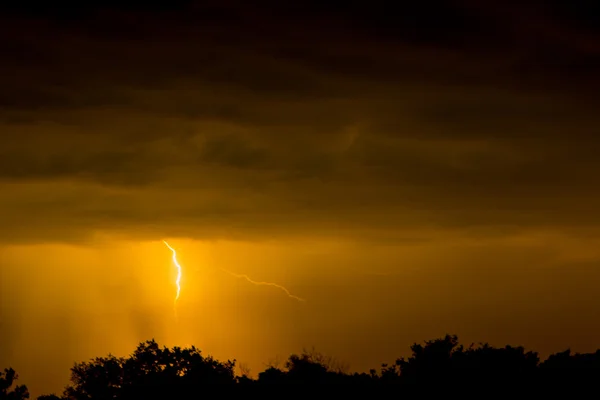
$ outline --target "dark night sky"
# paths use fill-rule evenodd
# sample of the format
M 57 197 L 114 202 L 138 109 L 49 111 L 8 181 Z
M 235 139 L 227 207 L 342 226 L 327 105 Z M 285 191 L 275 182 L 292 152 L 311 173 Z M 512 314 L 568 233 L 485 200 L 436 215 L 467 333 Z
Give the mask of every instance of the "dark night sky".
M 86 6 L 37 8 L 18 2 L 0 7 L 0 337 L 0 368 L 12 364 L 34 393 L 61 390 L 73 362 L 112 352 L 127 354 L 137 342 L 153 336 L 167 344 L 191 342 L 216 356 L 241 358 L 259 372 L 268 358 L 314 345 L 362 370 L 401 356 L 411 343 L 452 332 L 467 340 L 522 344 L 546 353 L 570 347 L 583 351 L 598 348 L 600 299 L 593 295 L 600 277 L 600 190 L 596 182 L 600 166 L 600 7 L 596 1 L 507 2 L 497 1 L 343 2 L 224 1 L 172 2 L 163 7 L 122 2 L 86 2 Z M 170 255 L 159 242 L 165 237 L 178 249 L 184 269 L 181 326 L 172 327 Z M 215 266 L 283 285 L 308 301 L 301 305 L 274 291 L 215 272 Z

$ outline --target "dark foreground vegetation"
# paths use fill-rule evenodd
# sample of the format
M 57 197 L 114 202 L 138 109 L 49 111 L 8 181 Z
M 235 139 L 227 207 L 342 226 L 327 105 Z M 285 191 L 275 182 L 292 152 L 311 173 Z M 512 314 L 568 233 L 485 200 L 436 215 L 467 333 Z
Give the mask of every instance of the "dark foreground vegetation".
M 196 348 L 160 347 L 154 340 L 141 343 L 130 357 L 118 358 L 111 355 L 75 364 L 71 370 L 71 382 L 60 396 L 54 394 L 39 396 L 39 400 L 64 399 L 100 399 L 187 398 L 207 396 L 206 385 L 255 386 L 266 384 L 336 384 L 381 386 L 387 384 L 406 388 L 426 385 L 448 387 L 465 387 L 485 385 L 490 388 L 511 386 L 544 388 L 553 387 L 557 384 L 576 385 L 600 383 L 600 350 L 586 354 L 572 354 L 569 350 L 551 355 L 547 360 L 540 362 L 537 352 L 527 351 L 522 347 L 495 348 L 485 344 L 463 347 L 455 336 L 448 335 L 444 338 L 411 345 L 412 355 L 407 359 L 401 358 L 390 364 L 383 364 L 379 370 L 372 370 L 368 373 L 352 373 L 334 360 L 312 351 L 290 356 L 283 366 L 271 366 L 252 379 L 244 368 L 236 374 L 236 361 L 221 362 L 203 354 Z M 0 376 L 0 399 L 20 400 L 30 398 L 26 386 L 16 384 L 17 376 L 14 370 L 6 369 Z

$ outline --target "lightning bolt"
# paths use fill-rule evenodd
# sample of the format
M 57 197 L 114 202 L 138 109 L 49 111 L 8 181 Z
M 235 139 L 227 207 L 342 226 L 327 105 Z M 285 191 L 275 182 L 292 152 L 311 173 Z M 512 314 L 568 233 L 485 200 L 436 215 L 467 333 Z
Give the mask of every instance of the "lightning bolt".
M 255 281 L 250 278 L 246 275 L 242 274 L 237 274 L 227 270 L 221 268 L 221 270 L 237 278 L 240 278 L 245 280 L 252 284 L 259 286 L 271 286 L 279 289 L 285 293 L 289 297 L 295 300 L 302 302 L 306 302 L 306 300 L 290 293 L 289 290 L 282 286 L 271 282 L 267 282 Z
M 179 300 L 180 295 L 181 287 L 180 283 L 182 274 L 182 269 L 178 262 L 177 258 L 177 254 L 175 250 L 165 241 L 163 239 L 163 243 L 171 250 L 172 254 L 172 260 L 177 269 L 177 276 L 175 281 L 176 289 L 177 287 L 176 294 L 174 301 L 174 306 L 175 308 L 178 298 Z

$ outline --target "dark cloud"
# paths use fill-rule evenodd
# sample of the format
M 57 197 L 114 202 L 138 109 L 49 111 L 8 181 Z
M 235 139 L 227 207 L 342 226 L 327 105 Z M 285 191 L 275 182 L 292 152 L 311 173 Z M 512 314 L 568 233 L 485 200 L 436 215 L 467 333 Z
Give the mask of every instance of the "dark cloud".
M 546 5 L 519 5 L 532 24 L 524 24 L 522 15 L 497 1 L 484 6 L 468 2 L 407 4 L 401 14 L 384 11 L 391 4 L 350 2 L 342 10 L 327 3 L 307 3 L 303 7 L 262 2 L 251 7 L 240 3 L 233 13 L 230 3 L 179 3 L 161 15 L 149 8 L 142 12 L 128 8 L 78 9 L 67 15 L 51 8 L 34 16 L 23 13 L 3 24 L 0 48 L 6 60 L 1 66 L 0 127 L 4 146 L 0 149 L 3 219 L 12 228 L 11 239 L 20 240 L 36 231 L 35 237 L 85 237 L 85 230 L 113 229 L 151 236 L 164 230 L 187 235 L 248 235 L 306 231 L 353 232 L 368 226 L 392 236 L 420 226 L 445 226 L 453 229 L 501 224 L 523 226 L 593 226 L 599 221 L 588 213 L 600 195 L 592 184 L 597 169 L 597 109 L 595 68 L 600 54 L 593 40 L 598 32 L 578 28 Z
M 236 168 L 241 168 L 252 169 L 264 166 L 269 154 L 260 148 L 254 148 L 250 145 L 244 142 L 243 138 L 225 135 L 210 138 L 202 147 L 200 151 L 200 157 L 199 162 L 203 163 L 223 165 Z

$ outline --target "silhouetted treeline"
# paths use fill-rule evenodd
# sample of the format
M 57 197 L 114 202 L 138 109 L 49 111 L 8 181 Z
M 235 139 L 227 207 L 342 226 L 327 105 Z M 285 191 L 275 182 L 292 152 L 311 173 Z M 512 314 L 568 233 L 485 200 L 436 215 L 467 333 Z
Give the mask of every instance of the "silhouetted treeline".
M 283 366 L 270 366 L 253 378 L 247 373 L 236 373 L 236 360 L 223 362 L 202 354 L 197 348 L 161 347 L 153 340 L 141 343 L 130 357 L 120 358 L 110 355 L 75 364 L 71 370 L 71 379 L 62 396 L 46 395 L 37 398 L 45 400 L 70 399 L 76 400 L 105 399 L 182 398 L 206 396 L 206 386 L 212 384 L 237 387 L 270 384 L 304 385 L 311 384 L 386 385 L 413 387 L 427 385 L 444 385 L 448 387 L 465 387 L 486 385 L 490 387 L 523 386 L 546 388 L 559 384 L 576 385 L 600 382 L 600 350 L 587 354 L 571 354 L 570 350 L 552 355 L 542 363 L 537 353 L 520 347 L 495 348 L 487 344 L 462 346 L 456 336 L 448 335 L 446 337 L 411 346 L 412 354 L 408 359 L 401 358 L 390 364 L 383 364 L 379 370 L 374 369 L 367 373 L 351 373 L 332 359 L 315 352 L 307 352 L 291 355 Z M 0 400 L 9 399 L 15 400 L 26 399 L 29 395 L 26 387 L 16 385 L 17 376 L 14 370 L 6 369 L 0 376 Z

